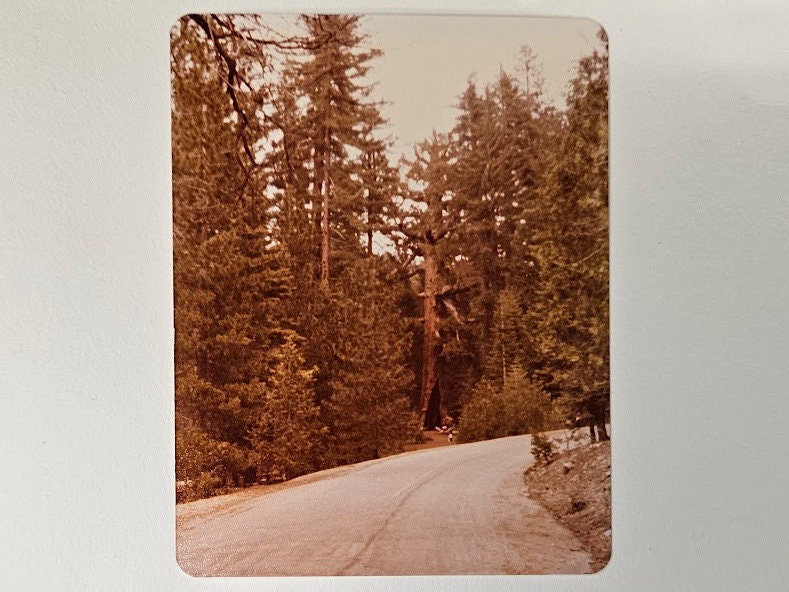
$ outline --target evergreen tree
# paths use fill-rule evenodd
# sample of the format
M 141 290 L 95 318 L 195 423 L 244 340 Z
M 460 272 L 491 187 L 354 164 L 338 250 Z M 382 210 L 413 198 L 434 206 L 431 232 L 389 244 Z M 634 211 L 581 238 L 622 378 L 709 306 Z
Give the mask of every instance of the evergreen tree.
M 493 318 L 491 344 L 485 366 L 485 375 L 496 385 L 503 385 L 508 372 L 517 365 L 524 369 L 527 364 L 535 362 L 530 347 L 530 335 L 527 318 L 523 311 L 518 294 L 512 289 L 506 288 L 499 293 Z
M 469 401 L 463 406 L 463 412 L 459 425 L 458 442 L 471 442 L 496 438 L 503 434 L 501 423 L 505 412 L 502 398 L 496 388 L 486 380 L 482 380 L 473 391 Z
M 265 384 L 272 379 L 277 360 L 276 353 L 292 336 L 292 329 L 282 321 L 283 302 L 290 294 L 292 285 L 288 259 L 270 228 L 266 204 L 261 203 L 256 176 L 244 161 L 245 147 L 238 142 L 240 132 L 248 134 L 251 129 L 239 120 L 235 102 L 242 100 L 228 95 L 221 65 L 216 62 L 212 40 L 193 18 L 185 18 L 173 32 L 172 70 L 173 90 L 173 194 L 176 390 L 176 428 L 177 460 L 185 463 L 177 472 L 192 480 L 202 475 L 228 486 L 239 482 L 243 473 L 254 467 L 248 435 L 259 413 Z
M 492 358 L 501 357 L 500 347 L 495 342 L 500 293 L 506 289 L 516 291 L 520 307 L 525 309 L 535 298 L 537 281 L 534 258 L 521 236 L 523 229 L 530 226 L 538 213 L 539 186 L 544 170 L 543 160 L 546 138 L 553 126 L 553 112 L 542 103 L 539 77 L 527 53 L 527 90 L 522 89 L 514 77 L 501 70 L 498 80 L 481 91 L 470 81 L 460 100 L 460 114 L 451 136 L 456 146 L 447 183 L 453 195 L 460 222 L 458 231 L 452 235 L 448 248 L 454 252 L 447 274 L 455 284 L 474 285 L 475 289 L 470 295 L 468 317 L 475 320 L 465 328 L 467 346 L 461 349 L 462 356 L 452 362 L 464 369 L 467 379 L 456 387 L 465 399 L 485 371 L 501 385 L 501 371 L 490 374 Z M 525 359 L 523 355 L 518 360 L 525 368 L 533 369 L 534 361 Z M 522 353 L 532 348 L 525 341 L 516 347 Z M 521 331 L 523 340 L 528 332 Z
M 458 251 L 471 260 L 483 273 L 484 291 L 490 294 L 486 315 L 489 321 L 496 294 L 503 289 L 515 263 L 513 240 L 518 224 L 526 223 L 535 205 L 536 189 L 542 173 L 543 113 L 548 111 L 542 104 L 538 91 L 523 92 L 513 77 L 502 71 L 497 81 L 480 94 L 473 83 L 469 83 L 460 103 L 461 114 L 453 131 L 458 147 L 450 183 L 458 201 L 462 206 L 464 232 L 456 236 Z M 476 240 L 465 240 L 472 233 Z
M 351 15 L 302 15 L 302 21 L 313 43 L 306 58 L 294 65 L 294 81 L 296 90 L 306 101 L 302 124 L 312 143 L 311 182 L 313 221 L 320 222 L 319 232 L 313 233 L 320 236 L 320 282 L 328 288 L 332 261 L 341 264 L 345 254 L 355 255 L 360 247 L 360 231 L 366 233 L 367 228 L 361 217 L 375 218 L 368 199 L 365 204 L 365 197 L 376 197 L 374 184 L 369 184 L 371 162 L 385 169 L 385 162 L 373 160 L 373 155 L 382 151 L 382 143 L 375 138 L 376 131 L 384 123 L 376 103 L 370 100 L 372 87 L 361 82 L 370 68 L 369 62 L 382 53 L 378 49 L 364 49 L 366 37 L 359 32 L 359 17 Z
M 477 386 L 468 404 L 464 407 L 459 429 L 459 440 L 467 442 L 538 432 L 551 427 L 556 427 L 556 418 L 550 398 L 539 386 L 530 381 L 520 366 L 514 365 L 508 372 L 502 386 L 498 388 L 484 378 Z
M 261 393 L 263 399 L 256 410 L 253 424 L 249 433 L 249 440 L 254 452 L 258 475 L 288 477 L 294 477 L 313 470 L 319 466 L 316 459 L 325 427 L 320 424 L 319 407 L 314 403 L 313 369 L 306 369 L 303 357 L 293 339 L 289 339 L 277 351 L 278 362 Z
M 177 474 L 183 479 L 195 479 L 204 474 L 218 481 L 233 467 L 216 453 L 228 433 L 243 434 L 229 397 L 211 382 L 200 362 L 205 360 L 205 335 L 212 330 L 212 320 L 205 312 L 217 295 L 197 279 L 204 264 L 203 243 L 216 232 L 227 228 L 230 224 L 226 204 L 238 198 L 238 192 L 228 189 L 238 187 L 244 173 L 237 161 L 238 149 L 232 129 L 222 122 L 233 110 L 224 94 L 216 64 L 212 60 L 211 45 L 191 20 L 183 19 L 173 31 L 172 58 L 173 108 L 173 190 L 175 323 L 176 327 L 175 359 L 176 367 L 176 446 Z
M 536 249 L 542 271 L 541 297 L 530 315 L 536 326 L 535 339 L 552 388 L 558 392 L 568 412 L 583 411 L 593 414 L 601 438 L 608 439 L 605 424 L 609 403 L 608 190 L 608 69 L 607 48 L 582 59 L 568 95 L 568 108 L 560 145 L 543 188 L 545 199 L 543 225 L 535 235 Z
M 458 214 L 453 193 L 447 183 L 451 171 L 452 145 L 447 137 L 434 134 L 432 139 L 421 144 L 415 150 L 414 159 L 408 164 L 410 181 L 415 188 L 408 195 L 412 207 L 405 217 L 410 223 L 400 223 L 399 231 L 411 241 L 411 250 L 423 260 L 420 266 L 423 290 L 420 294 L 423 302 L 422 311 L 422 373 L 420 405 L 424 428 L 431 429 L 439 425 L 446 412 L 446 401 L 442 400 L 440 359 L 443 353 L 448 333 L 453 331 L 445 319 L 452 317 L 456 323 L 463 324 L 456 301 L 459 295 L 469 291 L 469 286 L 457 284 L 453 286 L 446 282 L 446 272 L 451 254 L 447 247 L 447 237 L 458 229 Z M 459 329 L 455 329 L 455 335 L 459 340 Z
M 324 464 L 328 466 L 376 458 L 402 450 L 402 446 L 416 437 L 416 419 L 410 407 L 408 395 L 412 387 L 413 377 L 406 364 L 411 342 L 406 321 L 400 315 L 393 291 L 376 274 L 379 261 L 361 259 L 337 277 L 331 294 L 317 292 L 315 300 L 315 315 L 306 331 L 312 356 L 319 368 L 317 392 L 322 408 L 322 417 L 328 429 Z

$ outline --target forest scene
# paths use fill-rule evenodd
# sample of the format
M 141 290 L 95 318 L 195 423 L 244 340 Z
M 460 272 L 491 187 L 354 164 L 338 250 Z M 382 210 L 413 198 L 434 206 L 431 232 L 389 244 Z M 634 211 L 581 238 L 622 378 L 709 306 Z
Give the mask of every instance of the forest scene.
M 559 105 L 545 96 L 539 54 L 523 39 L 513 71 L 466 72 L 467 84 L 456 89 L 453 124 L 402 150 L 385 114 L 388 97 L 379 95 L 375 68 L 385 54 L 358 15 L 295 15 L 274 21 L 258 15 L 188 14 L 171 29 L 173 256 L 175 347 L 175 467 L 179 501 L 191 501 L 251 484 L 279 482 L 314 472 L 398 454 L 437 429 L 451 432 L 456 444 L 582 426 L 598 441 L 609 440 L 610 387 L 609 365 L 608 43 L 601 28 L 590 52 L 577 58 Z

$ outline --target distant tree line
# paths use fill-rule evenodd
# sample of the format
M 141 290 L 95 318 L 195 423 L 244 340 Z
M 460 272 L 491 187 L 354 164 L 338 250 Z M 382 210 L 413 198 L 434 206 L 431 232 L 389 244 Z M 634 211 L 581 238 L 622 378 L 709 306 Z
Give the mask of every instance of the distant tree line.
M 368 73 L 379 51 L 370 47 L 356 15 L 300 16 L 298 34 L 282 35 L 254 16 L 186 15 L 172 30 L 172 133 L 177 479 L 189 483 L 184 498 L 202 497 L 227 486 L 283 478 L 398 452 L 448 415 L 460 419 L 460 438 L 473 440 L 545 429 L 582 408 L 604 427 L 608 405 L 608 274 L 607 49 L 581 59 L 563 111 L 544 102 L 532 52 L 524 48 L 521 75 L 501 72 L 495 83 L 480 88 L 471 81 L 459 99 L 455 128 L 427 139 L 399 164 L 390 163 L 379 104 L 372 99 Z

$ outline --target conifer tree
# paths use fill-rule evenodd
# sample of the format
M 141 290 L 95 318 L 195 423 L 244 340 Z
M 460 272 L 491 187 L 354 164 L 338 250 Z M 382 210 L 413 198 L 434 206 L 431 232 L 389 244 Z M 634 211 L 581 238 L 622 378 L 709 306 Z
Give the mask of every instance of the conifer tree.
M 446 282 L 446 270 L 450 253 L 445 246 L 449 235 L 457 230 L 458 220 L 453 194 L 447 183 L 451 170 L 451 145 L 448 138 L 434 133 L 432 139 L 421 144 L 415 149 L 414 159 L 409 163 L 409 177 L 415 188 L 409 195 L 410 202 L 415 205 L 398 228 L 412 243 L 413 252 L 422 258 L 421 270 L 423 290 L 420 294 L 423 301 L 422 313 L 422 372 L 420 406 L 424 427 L 430 430 L 439 424 L 446 410 L 442 401 L 439 360 L 444 348 L 446 332 L 442 317 L 454 316 L 459 322 L 461 318 L 454 300 L 457 295 L 468 291 L 469 287 L 465 285 L 451 285 Z
M 307 295 L 301 292 L 295 296 L 306 300 L 296 306 L 309 309 L 309 317 L 304 317 L 299 330 L 306 338 L 305 347 L 307 362 L 316 366 L 315 385 L 316 402 L 321 405 L 323 421 L 327 428 L 321 463 L 325 466 L 370 459 L 401 450 L 402 445 L 415 437 L 415 416 L 411 410 L 408 396 L 412 389 L 413 375 L 406 363 L 411 345 L 407 319 L 402 318 L 396 302 L 397 293 L 384 281 L 386 268 L 379 258 L 360 258 L 336 277 L 329 294 L 316 284 Z
M 550 398 L 539 386 L 529 380 L 522 368 L 516 364 L 507 373 L 503 384 L 499 387 L 484 379 L 477 385 L 471 398 L 464 408 L 459 427 L 459 440 L 467 442 L 538 432 L 555 426 L 556 419 Z
M 541 295 L 530 315 L 538 329 L 534 335 L 553 388 L 559 393 L 568 412 L 583 411 L 593 415 L 601 438 L 608 439 L 605 423 L 609 403 L 608 192 L 608 71 L 607 48 L 580 60 L 577 75 L 571 83 L 565 125 L 560 137 L 561 141 L 543 188 L 545 199 L 543 227 L 539 230 L 535 248 L 542 267 Z
M 303 357 L 292 338 L 286 341 L 276 352 L 277 363 L 262 392 L 262 400 L 256 410 L 249 436 L 259 476 L 291 478 L 313 470 L 319 466 L 316 459 L 325 427 L 320 424 L 319 407 L 314 403 L 313 369 L 306 369 Z
M 360 155 L 368 155 L 368 166 L 372 154 L 380 150 L 381 144 L 375 138 L 375 132 L 384 123 L 376 103 L 369 98 L 373 88 L 362 82 L 370 67 L 369 62 L 382 53 L 378 50 L 364 48 L 366 37 L 359 32 L 359 17 L 351 15 L 302 15 L 302 21 L 313 43 L 306 58 L 295 65 L 295 83 L 297 90 L 307 101 L 304 115 L 303 128 L 311 140 L 311 173 L 312 211 L 316 212 L 314 222 L 319 224 L 320 248 L 320 283 L 326 289 L 329 285 L 331 261 L 341 256 L 343 251 L 357 252 L 359 248 L 360 218 L 366 210 L 364 201 L 365 179 L 357 164 Z M 332 248 L 332 243 L 339 243 L 337 250 Z M 372 187 L 367 185 L 368 194 Z M 341 251 L 333 255 L 333 250 Z
M 241 475 L 253 466 L 248 436 L 262 405 L 261 390 L 271 378 L 277 362 L 275 354 L 293 332 L 282 320 L 282 305 L 292 289 L 288 258 L 270 229 L 266 205 L 261 203 L 257 176 L 244 161 L 245 147 L 238 140 L 242 126 L 248 134 L 251 129 L 240 122 L 233 99 L 228 95 L 220 64 L 215 61 L 211 40 L 193 19 L 183 19 L 173 33 L 173 193 L 176 390 L 176 426 L 177 460 L 188 463 L 177 470 L 191 479 L 202 475 L 228 485 L 240 482 Z
M 520 298 L 514 290 L 505 287 L 498 295 L 493 318 L 493 323 L 491 331 L 492 336 L 485 367 L 485 374 L 491 382 L 499 386 L 503 385 L 508 372 L 517 365 L 523 368 L 534 361 L 529 348 L 530 344 L 530 335 L 527 318 L 522 309 Z

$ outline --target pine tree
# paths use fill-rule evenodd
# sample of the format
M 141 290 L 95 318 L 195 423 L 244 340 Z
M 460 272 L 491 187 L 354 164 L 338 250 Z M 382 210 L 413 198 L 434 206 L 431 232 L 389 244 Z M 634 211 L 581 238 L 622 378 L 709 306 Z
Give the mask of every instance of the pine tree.
M 476 387 L 470 400 L 464 408 L 459 427 L 459 440 L 468 442 L 538 432 L 551 427 L 555 427 L 556 418 L 550 398 L 540 387 L 529 380 L 521 367 L 516 364 L 507 373 L 503 383 L 499 388 L 484 378 Z
M 329 429 L 327 444 L 327 463 L 338 464 L 370 459 L 401 451 L 403 445 L 416 437 L 416 418 L 411 410 L 408 395 L 412 387 L 413 375 L 405 364 L 411 344 L 406 321 L 400 314 L 395 301 L 395 293 L 379 278 L 377 261 L 361 259 L 336 278 L 334 290 L 315 328 L 323 333 L 321 358 L 324 383 L 322 393 L 323 418 Z
M 213 384 L 200 364 L 204 358 L 205 336 L 212 328 L 212 320 L 205 312 L 217 295 L 198 280 L 205 261 L 202 251 L 203 243 L 216 232 L 229 226 L 226 204 L 238 197 L 238 193 L 229 189 L 238 187 L 243 172 L 237 162 L 238 149 L 232 129 L 222 122 L 233 110 L 223 92 L 217 68 L 213 61 L 210 44 L 195 24 L 185 18 L 173 32 L 172 59 L 173 105 L 173 174 L 174 280 L 176 338 L 175 349 L 176 375 L 176 459 L 182 463 L 177 466 L 179 477 L 195 479 L 205 472 L 218 480 L 229 470 L 215 452 L 232 431 L 238 439 L 243 434 L 226 393 Z
M 535 260 L 522 235 L 539 215 L 539 188 L 544 168 L 542 161 L 547 135 L 552 128 L 552 111 L 542 102 L 539 75 L 526 51 L 527 90 L 522 89 L 514 77 L 501 70 L 496 82 L 479 91 L 473 81 L 469 83 L 460 100 L 460 114 L 451 134 L 455 147 L 447 180 L 459 218 L 459 231 L 454 233 L 447 248 L 454 252 L 447 273 L 453 283 L 471 284 L 475 286 L 469 302 L 469 317 L 475 320 L 466 329 L 468 346 L 459 351 L 463 356 L 451 362 L 464 368 L 469 379 L 459 386 L 464 399 L 485 371 L 501 385 L 502 372 L 490 373 L 492 358 L 502 356 L 495 343 L 500 293 L 505 289 L 516 290 L 521 308 L 525 309 L 534 299 L 537 283 Z M 523 358 L 518 361 L 531 371 L 535 361 Z M 531 345 L 525 342 L 517 346 L 519 351 L 531 350 Z M 522 332 L 521 338 L 526 340 L 526 332 Z
M 528 212 L 534 209 L 536 194 L 535 189 L 542 173 L 541 156 L 543 131 L 542 116 L 546 109 L 542 104 L 538 92 L 524 93 L 513 77 L 502 71 L 497 81 L 480 94 L 473 83 L 469 84 L 460 101 L 461 114 L 453 131 L 458 147 L 450 183 L 463 212 L 462 222 L 465 232 L 457 235 L 457 249 L 483 271 L 484 291 L 492 294 L 486 314 L 489 321 L 496 294 L 503 288 L 514 263 L 514 237 L 518 225 L 527 222 Z M 464 240 L 473 233 L 475 241 Z
M 601 438 L 608 439 L 605 422 L 609 404 L 608 190 L 608 62 L 605 49 L 580 60 L 578 72 L 571 84 L 565 125 L 561 135 L 561 142 L 543 188 L 545 197 L 544 224 L 540 230 L 536 249 L 542 271 L 541 298 L 530 314 L 537 327 L 535 338 L 552 387 L 558 392 L 568 412 L 583 411 L 593 414 Z
M 507 288 L 499 292 L 493 318 L 491 344 L 488 350 L 488 357 L 485 364 L 485 374 L 491 382 L 499 386 L 503 385 L 508 372 L 517 365 L 524 369 L 527 364 L 534 362 L 533 356 L 530 350 L 530 337 L 527 317 L 523 311 L 519 296 L 514 290 Z
M 424 428 L 432 429 L 439 424 L 446 411 L 440 380 L 441 370 L 439 360 L 443 353 L 448 326 L 444 319 L 452 316 L 456 322 L 463 323 L 455 301 L 457 296 L 468 291 L 470 286 L 458 284 L 452 286 L 446 282 L 446 271 L 451 253 L 446 247 L 448 236 L 458 229 L 458 216 L 453 194 L 447 183 L 451 171 L 452 147 L 447 137 L 434 134 L 431 140 L 423 142 L 415 150 L 414 158 L 409 164 L 409 179 L 415 188 L 408 195 L 410 203 L 415 204 L 406 215 L 410 223 L 400 223 L 399 231 L 411 241 L 411 250 L 424 261 L 420 266 L 423 290 L 420 294 L 423 302 L 422 311 L 422 373 L 420 405 Z
M 241 133 L 252 143 L 251 130 L 262 128 L 241 123 L 236 106 L 243 102 L 241 96 L 229 97 L 222 67 L 216 60 L 214 42 L 194 18 L 184 18 L 173 32 L 172 72 L 173 90 L 173 194 L 176 391 L 176 425 L 177 461 L 188 463 L 176 469 L 179 474 L 227 485 L 236 484 L 252 465 L 248 435 L 259 411 L 261 386 L 271 379 L 277 360 L 274 353 L 287 341 L 293 330 L 281 321 L 283 302 L 291 292 L 290 261 L 270 229 L 267 208 L 258 192 L 258 175 L 245 160 L 245 145 L 238 140 Z
M 320 222 L 319 232 L 314 233 L 320 236 L 320 281 L 324 288 L 329 287 L 332 261 L 342 257 L 344 252 L 356 253 L 360 246 L 359 235 L 364 223 L 359 221 L 366 211 L 364 196 L 366 188 L 369 196 L 372 185 L 365 187 L 364 180 L 369 181 L 369 171 L 364 175 L 358 164 L 360 155 L 368 155 L 368 168 L 373 154 L 380 151 L 381 144 L 375 138 L 375 132 L 384 123 L 376 103 L 369 99 L 373 87 L 362 82 L 370 67 L 369 62 L 382 53 L 378 49 L 364 49 L 366 37 L 359 32 L 359 17 L 351 15 L 302 15 L 302 21 L 312 42 L 307 58 L 294 65 L 295 86 L 306 101 L 303 128 L 312 140 L 311 186 L 314 223 Z M 332 249 L 332 243 L 339 245 Z
M 502 435 L 501 421 L 505 413 L 503 402 L 499 393 L 493 385 L 486 380 L 482 380 L 475 388 L 469 400 L 463 407 L 463 412 L 459 425 L 458 442 L 471 442 L 496 438 Z
M 306 369 L 303 357 L 293 339 L 288 339 L 277 351 L 278 362 L 266 384 L 260 385 L 262 400 L 256 410 L 253 424 L 249 432 L 249 439 L 257 466 L 258 476 L 292 478 L 317 468 L 316 458 L 325 428 L 320 423 L 319 408 L 314 401 L 314 369 Z
M 553 427 L 554 417 L 553 409 L 549 395 L 542 390 L 540 386 L 530 381 L 522 368 L 516 364 L 509 371 L 506 376 L 501 393 L 504 411 L 502 432 L 504 436 L 526 433 L 535 433 Z

